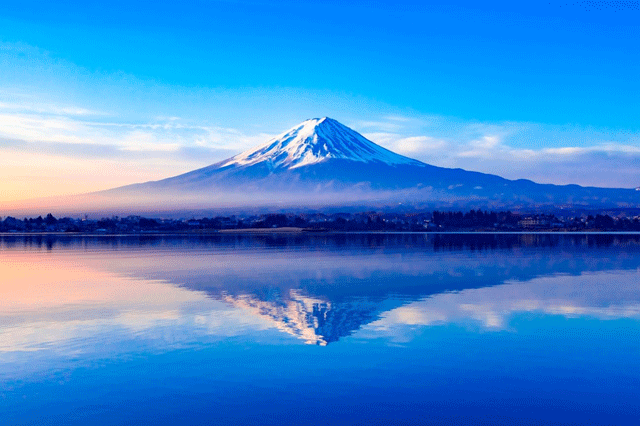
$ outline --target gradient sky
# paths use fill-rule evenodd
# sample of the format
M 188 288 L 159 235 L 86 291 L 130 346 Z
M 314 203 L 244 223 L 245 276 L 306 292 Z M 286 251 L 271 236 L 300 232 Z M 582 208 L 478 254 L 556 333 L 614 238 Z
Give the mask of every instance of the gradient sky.
M 112 2 L 94 5 L 89 2 L 0 2 L 0 203 L 41 196 L 84 192 L 171 176 L 216 162 L 251 147 L 310 117 L 331 116 L 391 150 L 438 166 L 457 167 L 544 182 L 623 187 L 640 187 L 640 1 L 526 2 L 468 2 L 354 1 L 224 1 L 188 2 Z

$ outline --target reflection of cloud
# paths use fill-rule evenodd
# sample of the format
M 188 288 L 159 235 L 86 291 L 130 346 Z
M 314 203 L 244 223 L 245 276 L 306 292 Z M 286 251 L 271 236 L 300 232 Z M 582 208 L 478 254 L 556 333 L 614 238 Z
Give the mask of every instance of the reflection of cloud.
M 563 275 L 537 278 L 524 282 L 510 282 L 497 286 L 438 294 L 384 313 L 381 319 L 368 326 L 377 330 L 391 330 L 401 326 L 429 325 L 451 323 L 477 322 L 487 329 L 503 329 L 508 326 L 510 316 L 528 312 L 571 317 L 586 316 L 605 320 L 625 318 L 640 318 L 640 289 L 637 285 L 640 280 L 640 271 L 619 271 L 602 273 L 587 273 L 577 277 Z
M 249 326 L 256 328 L 264 328 L 259 319 L 247 319 L 240 313 L 208 298 L 201 292 L 183 289 L 162 281 L 137 279 L 118 274 L 100 271 L 86 266 L 75 260 L 62 257 L 49 258 L 29 256 L 6 256 L 0 266 L 0 292 L 3 302 L 0 308 L 0 354 L 7 353 L 50 349 L 60 353 L 87 350 L 87 346 L 75 347 L 81 340 L 101 340 L 112 341 L 113 337 L 120 334 L 130 337 L 137 335 L 147 339 L 158 329 L 165 330 L 157 334 L 164 336 L 173 328 L 188 327 L 192 335 L 195 328 L 201 334 L 226 336 L 239 334 Z M 175 336 L 176 342 L 185 336 Z
M 325 345 L 351 335 L 402 338 L 407 328 L 449 323 L 477 323 L 490 330 L 508 329 L 512 317 L 521 313 L 536 313 L 569 317 L 588 316 L 601 319 L 640 318 L 640 290 L 635 248 L 624 244 L 602 250 L 593 247 L 589 256 L 571 256 L 580 249 L 573 238 L 560 239 L 568 244 L 552 248 L 554 257 L 516 247 L 512 250 L 426 250 L 414 240 L 431 236 L 394 236 L 385 238 L 402 238 L 402 251 L 389 242 L 348 247 L 345 240 L 331 250 L 323 236 L 317 250 L 289 252 L 285 243 L 275 251 L 260 238 L 232 237 L 204 241 L 160 238 L 146 247 L 123 240 L 103 240 L 102 245 L 86 246 L 87 240 L 75 239 L 42 251 L 22 252 L 19 246 L 2 244 L 4 262 L 0 263 L 0 294 L 4 295 L 0 307 L 0 356 L 5 359 L 23 351 L 51 351 L 63 355 L 85 351 L 100 351 L 100 345 L 131 341 L 163 349 L 186 344 L 208 336 L 223 337 L 260 333 L 274 328 L 312 344 Z M 577 275 L 539 276 L 549 272 L 581 272 Z M 353 237 L 362 243 L 373 236 Z M 111 251 L 112 242 L 124 245 Z M 408 251 L 407 245 L 422 249 Z
M 88 309 L 81 313 L 84 319 L 74 319 L 74 312 L 67 315 L 50 313 L 37 320 L 26 319 L 21 323 L 15 323 L 0 329 L 0 358 L 14 353 L 50 350 L 60 355 L 74 355 L 89 351 L 100 351 L 100 344 L 111 344 L 132 339 L 136 339 L 163 350 L 173 346 L 191 342 L 203 336 L 222 337 L 230 337 L 245 334 L 250 330 L 264 330 L 271 326 L 259 317 L 247 317 L 243 311 L 227 307 L 223 304 L 210 301 L 201 300 L 201 311 L 191 312 L 186 304 L 179 306 L 180 310 L 163 310 L 159 307 L 118 313 L 98 308 Z

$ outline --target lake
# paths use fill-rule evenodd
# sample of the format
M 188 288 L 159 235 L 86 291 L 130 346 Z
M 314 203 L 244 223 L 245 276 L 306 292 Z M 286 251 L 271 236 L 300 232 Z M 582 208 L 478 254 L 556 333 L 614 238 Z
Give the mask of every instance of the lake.
M 640 418 L 640 236 L 607 235 L 379 234 L 347 235 L 256 235 L 79 237 L 69 236 L 0 236 L 0 425 L 254 425 L 637 425 Z

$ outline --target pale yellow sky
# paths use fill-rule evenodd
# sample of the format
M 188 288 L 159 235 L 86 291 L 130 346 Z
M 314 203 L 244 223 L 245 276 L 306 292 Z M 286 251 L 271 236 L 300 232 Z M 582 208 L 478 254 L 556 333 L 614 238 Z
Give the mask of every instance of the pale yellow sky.
M 179 165 L 150 161 L 139 161 L 134 164 L 129 161 L 105 159 L 78 159 L 35 153 L 6 152 L 1 155 L 0 180 L 0 203 L 11 203 L 28 199 L 61 195 L 71 195 L 112 188 L 133 183 L 155 180 L 168 177 L 180 170 Z M 182 170 L 189 171 L 191 165 L 183 165 Z

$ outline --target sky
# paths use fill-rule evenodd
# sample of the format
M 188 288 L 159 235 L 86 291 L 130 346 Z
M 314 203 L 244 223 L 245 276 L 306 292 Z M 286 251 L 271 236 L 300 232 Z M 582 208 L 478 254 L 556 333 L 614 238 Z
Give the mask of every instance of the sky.
M 42 196 L 82 193 L 168 177 L 209 165 L 252 147 L 309 118 L 330 116 L 385 147 L 436 166 L 455 167 L 547 183 L 634 188 L 640 184 L 640 1 L 508 2 L 349 1 L 239 1 L 131 2 L 0 2 L 0 204 Z

